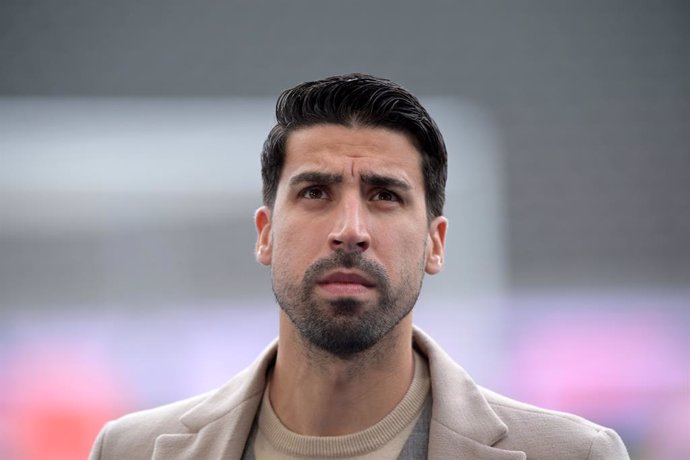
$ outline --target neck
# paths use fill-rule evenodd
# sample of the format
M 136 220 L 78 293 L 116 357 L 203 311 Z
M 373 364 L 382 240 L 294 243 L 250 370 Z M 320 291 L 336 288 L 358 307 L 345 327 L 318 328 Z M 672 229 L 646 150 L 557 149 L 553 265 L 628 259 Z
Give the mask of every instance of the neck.
M 344 359 L 315 348 L 305 342 L 285 314 L 281 311 L 278 353 L 271 378 L 269 397 L 274 411 L 283 424 L 292 431 L 303 435 L 320 436 L 334 436 L 352 433 L 366 429 L 384 418 L 403 398 L 411 383 L 414 371 L 412 348 L 412 322 L 410 313 L 378 343 L 369 350 Z

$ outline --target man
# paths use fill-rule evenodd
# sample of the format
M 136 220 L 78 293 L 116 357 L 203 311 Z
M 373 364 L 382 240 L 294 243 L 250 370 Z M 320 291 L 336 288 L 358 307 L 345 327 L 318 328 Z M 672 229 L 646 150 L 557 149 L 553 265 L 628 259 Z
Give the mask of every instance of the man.
M 413 95 L 388 80 L 353 73 L 302 84 L 281 94 L 276 107 L 277 124 L 269 134 L 262 152 L 263 206 L 255 213 L 257 261 L 271 267 L 273 289 L 279 306 L 279 338 L 255 363 L 218 390 L 180 402 L 123 417 L 105 426 L 93 447 L 91 459 L 264 459 L 268 458 L 407 459 L 626 459 L 628 455 L 617 433 L 575 416 L 522 404 L 479 387 L 431 339 L 412 325 L 412 313 L 425 273 L 434 274 L 442 270 L 447 223 L 443 213 L 447 163 L 445 144 L 435 123 Z

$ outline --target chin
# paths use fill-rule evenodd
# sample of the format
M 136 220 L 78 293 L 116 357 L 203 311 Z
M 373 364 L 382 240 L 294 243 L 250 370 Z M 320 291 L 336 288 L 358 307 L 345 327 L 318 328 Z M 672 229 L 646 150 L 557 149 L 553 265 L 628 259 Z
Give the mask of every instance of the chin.
M 341 298 L 328 301 L 329 306 L 332 313 L 336 316 L 344 316 L 346 317 L 358 315 L 360 313 L 364 310 L 364 303 L 357 299 L 349 297 Z

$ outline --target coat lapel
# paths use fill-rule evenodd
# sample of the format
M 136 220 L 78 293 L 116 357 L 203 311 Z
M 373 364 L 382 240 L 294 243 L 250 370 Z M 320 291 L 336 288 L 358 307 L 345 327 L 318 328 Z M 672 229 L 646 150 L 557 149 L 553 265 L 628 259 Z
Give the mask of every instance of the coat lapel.
M 431 377 L 433 406 L 429 432 L 428 459 L 435 460 L 458 458 L 469 460 L 524 460 L 527 456 L 522 452 L 499 449 L 492 446 L 506 436 L 508 429 L 487 403 L 479 388 L 464 370 L 453 361 L 437 344 L 416 327 L 414 333 L 415 346 L 428 358 Z M 179 420 L 188 428 L 189 433 L 161 435 L 156 439 L 153 460 L 179 460 L 193 458 L 211 458 L 240 459 L 242 454 L 264 391 L 267 371 L 275 360 L 277 345 L 274 341 L 254 363 L 213 394 L 184 414 Z
M 195 458 L 209 458 L 240 459 L 254 419 L 258 409 L 266 383 L 266 372 L 276 358 L 277 342 L 273 342 L 254 363 L 202 402 L 181 416 L 180 421 L 189 429 L 189 433 L 179 434 L 162 434 L 156 439 L 153 456 L 153 460 L 177 460 Z
M 471 460 L 515 460 L 527 458 L 523 452 L 509 451 L 491 447 L 508 434 L 508 428 L 495 413 L 489 405 L 478 387 L 467 373 L 458 365 L 430 338 L 416 327 L 414 333 L 414 343 L 429 361 L 433 403 L 429 437 L 428 459 L 461 458 Z

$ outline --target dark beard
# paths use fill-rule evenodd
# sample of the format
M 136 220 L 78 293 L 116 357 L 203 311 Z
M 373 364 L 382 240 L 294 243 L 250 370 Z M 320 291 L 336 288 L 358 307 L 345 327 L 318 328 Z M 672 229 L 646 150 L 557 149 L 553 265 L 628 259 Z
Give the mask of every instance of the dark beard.
M 361 252 L 345 252 L 339 249 L 330 257 L 316 261 L 306 270 L 301 286 L 289 286 L 286 292 L 278 293 L 274 287 L 274 293 L 277 301 L 305 340 L 317 348 L 343 359 L 348 359 L 371 348 L 390 332 L 411 310 L 416 302 L 421 286 L 421 280 L 416 290 L 410 284 L 409 276 L 403 277 L 400 292 L 394 293 L 388 276 L 380 264 L 364 258 Z M 363 302 L 353 297 L 343 297 L 328 301 L 325 306 L 312 296 L 318 279 L 328 271 L 339 268 L 354 268 L 366 274 L 375 282 L 379 297 L 375 308 L 365 309 Z

